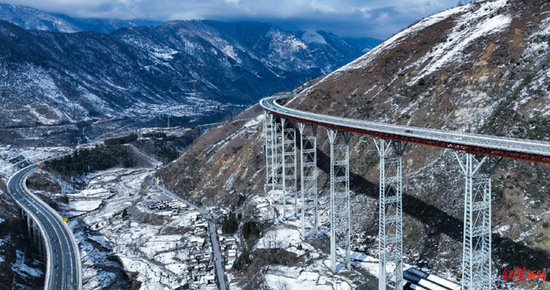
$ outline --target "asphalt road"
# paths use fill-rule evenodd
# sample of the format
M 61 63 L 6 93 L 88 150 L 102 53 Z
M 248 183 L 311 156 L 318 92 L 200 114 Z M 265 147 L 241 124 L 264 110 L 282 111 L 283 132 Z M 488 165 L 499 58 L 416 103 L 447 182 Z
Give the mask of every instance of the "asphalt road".
M 42 239 L 45 244 L 47 264 L 46 268 L 45 289 L 60 290 L 82 290 L 81 265 L 79 250 L 73 235 L 68 226 L 62 222 L 61 216 L 45 203 L 30 192 L 27 188 L 25 184 L 27 178 L 37 166 L 36 164 L 27 167 L 19 171 L 11 177 L 8 183 L 8 188 L 11 195 L 15 200 L 34 221 L 39 227 L 42 234 Z
M 219 290 L 226 290 L 226 284 L 224 272 L 224 267 L 222 264 L 223 260 L 220 249 L 218 237 L 216 229 L 216 225 L 211 215 L 205 210 L 197 206 L 178 196 L 167 189 L 154 183 L 153 180 L 153 176 L 149 180 L 150 184 L 157 188 L 166 194 L 194 208 L 198 211 L 208 220 L 209 226 L 209 231 L 210 239 L 212 243 L 213 252 L 215 259 L 215 267 Z
M 316 125 L 337 130 L 363 134 L 390 140 L 421 144 L 471 153 L 488 155 L 550 164 L 550 142 L 536 140 L 532 140 L 485 135 L 416 127 L 377 122 L 312 113 L 283 106 L 277 102 L 286 96 L 275 96 L 262 99 L 260 103 L 262 108 L 274 114 L 300 122 Z

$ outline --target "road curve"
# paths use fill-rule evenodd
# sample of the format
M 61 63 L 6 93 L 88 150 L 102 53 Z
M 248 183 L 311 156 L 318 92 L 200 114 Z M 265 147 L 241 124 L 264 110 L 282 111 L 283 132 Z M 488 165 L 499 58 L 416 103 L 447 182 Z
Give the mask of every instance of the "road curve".
M 44 202 L 31 193 L 26 186 L 26 179 L 38 165 L 34 164 L 22 169 L 12 176 L 8 182 L 8 189 L 10 194 L 21 208 L 28 214 L 39 227 L 46 250 L 46 265 L 45 284 L 44 289 L 49 290 L 82 290 L 82 278 L 81 263 L 79 251 L 75 238 L 66 223 L 62 222 L 61 216 Z
M 281 105 L 277 102 L 287 96 L 276 96 L 262 99 L 260 103 L 263 109 L 275 115 L 300 122 L 338 130 L 350 132 L 388 139 L 462 151 L 470 153 L 487 155 L 550 164 L 550 142 L 492 136 L 488 135 L 460 133 L 456 132 L 400 125 L 395 125 L 383 123 L 318 114 L 294 109 Z

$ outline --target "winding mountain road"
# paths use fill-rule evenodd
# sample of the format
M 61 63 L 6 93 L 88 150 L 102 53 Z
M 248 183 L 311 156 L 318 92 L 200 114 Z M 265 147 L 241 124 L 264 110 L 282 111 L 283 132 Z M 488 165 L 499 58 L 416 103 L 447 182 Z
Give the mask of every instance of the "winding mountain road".
M 34 164 L 22 169 L 12 176 L 8 182 L 8 188 L 11 195 L 17 203 L 33 220 L 38 226 L 45 246 L 46 256 L 46 265 L 45 284 L 44 289 L 49 290 L 82 290 L 82 276 L 81 263 L 79 251 L 75 238 L 66 223 L 62 222 L 61 216 L 44 202 L 31 193 L 26 186 L 26 179 L 38 165 Z

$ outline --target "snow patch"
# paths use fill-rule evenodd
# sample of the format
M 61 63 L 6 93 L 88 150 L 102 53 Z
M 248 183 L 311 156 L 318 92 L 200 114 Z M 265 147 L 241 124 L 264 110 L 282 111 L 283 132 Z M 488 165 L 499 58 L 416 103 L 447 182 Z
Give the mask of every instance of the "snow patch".
M 466 5 L 444 11 L 438 14 L 428 17 L 395 35 L 386 41 L 376 47 L 363 56 L 343 67 L 335 71 L 335 73 L 345 72 L 345 71 L 358 69 L 366 66 L 382 54 L 399 44 L 402 39 L 408 38 L 412 35 L 418 33 L 425 28 L 444 20 L 456 14 L 467 12 L 468 6 Z
M 310 44 L 314 43 L 319 44 L 327 44 L 323 36 L 316 32 L 312 31 L 306 31 L 302 36 L 301 38 L 305 43 Z
M 0 146 L 0 175 L 7 180 L 9 178 L 19 170 L 28 165 L 56 156 L 70 152 L 72 150 L 67 147 L 47 147 L 25 148 L 14 148 L 10 146 Z
M 288 248 L 292 245 L 296 245 L 300 243 L 300 231 L 296 229 L 291 229 L 284 227 L 282 227 L 275 230 L 269 232 L 256 243 L 255 249 L 283 248 Z
M 72 210 L 76 211 L 80 211 L 87 212 L 97 209 L 101 204 L 103 200 L 71 200 L 73 201 L 69 201 L 69 206 Z
M 44 275 L 44 272 L 37 268 L 33 268 L 28 266 L 25 262 L 25 256 L 23 252 L 19 250 L 17 250 L 16 254 L 17 258 L 16 262 L 12 265 L 12 269 L 13 271 L 18 273 L 20 276 L 25 277 L 40 277 Z
M 151 51 L 151 53 L 155 58 L 166 60 L 164 61 L 172 60 L 174 55 L 178 53 L 178 51 L 171 49 L 153 49 L 153 51 Z
M 483 8 L 474 13 L 470 13 L 459 19 L 456 23 L 451 34 L 447 36 L 447 41 L 437 44 L 433 49 L 433 53 L 427 54 L 416 62 L 416 66 L 424 66 L 424 68 L 417 77 L 411 80 L 411 83 L 414 84 L 421 78 L 440 69 L 446 64 L 456 62 L 460 62 L 465 55 L 463 51 L 478 38 L 504 31 L 510 24 L 513 18 L 508 15 L 500 15 L 483 20 L 481 18 L 487 18 L 489 14 L 495 11 Z M 502 7 L 497 5 L 490 5 L 493 10 Z M 473 27 L 468 27 L 470 23 L 479 23 Z M 499 3 L 504 3 L 507 1 L 499 1 Z
M 35 108 L 29 105 L 24 106 L 28 109 L 31 114 L 37 118 L 40 123 L 47 125 L 53 125 L 57 123 L 60 116 L 56 114 L 56 116 L 57 118 L 50 119 L 50 118 L 44 116 L 38 112 L 37 112 Z M 39 137 L 35 138 L 38 139 L 39 139 Z
M 221 49 L 224 54 L 235 60 L 239 63 L 241 63 L 241 61 L 238 57 L 233 46 L 229 45 L 226 45 Z
M 381 44 L 363 56 L 334 72 L 336 74 L 350 70 L 359 69 L 365 67 L 385 53 L 399 44 L 403 39 L 407 39 L 428 27 L 455 15 L 464 14 L 456 22 L 452 34 L 447 36 L 448 41 L 435 47 L 433 53 L 427 55 L 423 58 L 416 62 L 416 66 L 425 66 L 421 73 L 414 81 L 440 68 L 445 64 L 461 57 L 463 49 L 470 43 L 480 37 L 501 31 L 508 27 L 512 18 L 507 15 L 490 16 L 496 13 L 498 9 L 505 6 L 508 0 L 480 2 L 481 6 L 474 12 L 469 12 L 471 5 L 466 5 L 457 7 L 426 18 L 397 34 Z M 479 23 L 472 28 L 460 30 L 462 24 L 470 28 L 472 23 Z M 429 58 L 433 58 L 428 65 L 424 64 Z

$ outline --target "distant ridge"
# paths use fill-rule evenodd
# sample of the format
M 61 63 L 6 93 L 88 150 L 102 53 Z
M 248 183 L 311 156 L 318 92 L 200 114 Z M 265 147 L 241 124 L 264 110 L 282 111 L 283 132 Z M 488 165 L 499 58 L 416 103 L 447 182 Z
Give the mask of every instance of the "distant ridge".
M 12 23 L 29 30 L 45 31 L 71 33 L 86 31 L 92 31 L 107 34 L 124 27 L 148 26 L 163 23 L 159 21 L 139 20 L 104 19 L 84 18 L 73 18 L 63 14 L 55 14 L 49 13 L 33 8 L 25 6 L 0 3 L 0 19 Z
M 144 121 L 161 116 L 166 109 L 197 123 L 207 120 L 214 121 L 235 112 L 265 96 L 292 89 L 307 79 L 330 73 L 361 55 L 359 51 L 329 32 L 319 32 L 324 44 L 305 42 L 294 34 L 272 24 L 252 22 L 227 23 L 214 21 L 191 20 L 187 21 L 174 21 L 152 26 L 123 27 L 109 34 L 92 32 L 66 33 L 27 30 L 8 22 L 0 21 L 0 73 L 4 84 L 0 89 L 6 110 L 0 112 L 1 126 L 10 128 L 68 124 L 125 118 Z

